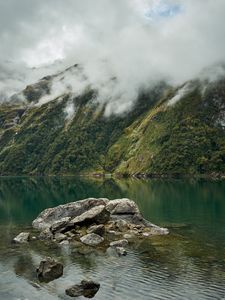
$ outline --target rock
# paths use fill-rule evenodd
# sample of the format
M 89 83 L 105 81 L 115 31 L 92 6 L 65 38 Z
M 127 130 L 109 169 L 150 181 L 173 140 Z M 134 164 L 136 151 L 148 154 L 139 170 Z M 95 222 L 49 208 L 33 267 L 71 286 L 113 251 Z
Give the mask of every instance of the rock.
M 100 284 L 93 281 L 90 281 L 82 280 L 80 284 L 78 284 L 66 289 L 66 294 L 71 297 L 76 297 L 83 296 L 87 298 L 93 298 L 98 291 L 100 287 Z
M 51 229 L 46 228 L 48 229 L 46 229 L 42 231 L 41 232 L 39 236 L 39 239 L 42 240 L 49 240 L 53 239 L 53 235 L 51 231 L 49 230 Z
M 69 245 L 69 241 L 68 240 L 64 240 L 60 242 L 60 245 L 65 246 Z
M 128 229 L 128 223 L 124 220 L 120 219 L 122 220 L 118 220 L 113 223 L 115 223 L 115 227 L 121 232 L 127 231 Z
M 123 236 L 124 239 L 133 239 L 134 237 L 134 235 L 129 233 L 125 234 Z
M 151 230 L 151 234 L 154 235 L 165 235 L 169 234 L 169 230 L 166 228 L 159 227 L 154 225 L 155 226 L 152 226 Z
M 115 249 L 118 255 L 121 256 L 126 256 L 127 255 L 127 251 L 123 248 L 125 247 L 116 247 Z
M 70 221 L 69 226 L 73 226 L 79 224 L 83 224 L 85 223 L 90 224 L 92 223 L 103 224 L 110 220 L 110 215 L 109 211 L 107 211 L 104 205 L 100 205 L 90 209 L 79 216 L 78 216 L 74 218 Z
M 16 236 L 13 240 L 15 243 L 27 243 L 29 241 L 30 237 L 30 233 L 26 232 L 21 232 L 20 234 Z
M 63 274 L 63 265 L 60 263 L 51 258 L 46 258 L 40 262 L 39 268 L 37 270 L 37 275 L 39 280 L 43 282 L 49 282 L 58 278 L 62 276 Z
M 98 244 L 103 241 L 101 237 L 106 233 L 106 237 L 109 241 L 114 239 L 117 235 L 119 240 L 124 236 L 130 239 L 132 234 L 133 238 L 154 235 L 161 235 L 168 234 L 168 229 L 157 226 L 144 219 L 135 202 L 126 198 L 122 199 L 110 200 L 103 198 L 96 199 L 94 198 L 89 198 L 87 199 L 47 209 L 42 212 L 33 222 L 33 227 L 42 230 L 40 237 L 42 239 L 53 239 L 54 235 L 59 237 L 55 239 L 60 242 L 65 238 L 58 234 L 65 234 L 73 240 L 80 240 L 81 236 L 83 242 L 93 246 Z M 96 236 L 91 234 L 96 234 L 98 238 L 96 240 Z M 144 232 L 148 232 L 148 234 L 143 234 Z M 127 233 L 130 236 L 126 236 Z
M 67 217 L 74 218 L 80 215 L 94 207 L 101 205 L 105 206 L 108 202 L 110 200 L 103 198 L 98 198 L 100 199 L 93 198 L 89 198 L 84 200 L 83 200 L 66 204 L 57 206 L 57 207 L 45 209 L 44 211 L 40 213 L 38 217 L 34 220 L 32 224 L 34 228 L 41 230 L 44 230 L 51 227 L 55 222 L 62 219 Z
M 70 217 L 66 217 L 64 218 L 63 218 L 54 222 L 51 226 L 50 229 L 52 233 L 56 232 L 60 232 L 64 230 L 64 228 L 66 228 L 71 219 Z
M 88 234 L 84 236 L 80 239 L 82 243 L 90 246 L 95 246 L 103 242 L 104 240 L 104 238 L 94 233 L 90 233 L 92 234 Z
M 106 208 L 111 214 L 112 215 L 129 214 L 135 214 L 139 212 L 139 210 L 135 202 L 129 199 L 125 198 L 121 199 L 118 199 L 109 201 L 106 206 Z
M 61 233 L 56 233 L 54 237 L 57 242 L 62 242 L 62 241 L 67 239 L 67 236 Z
M 88 235 L 90 233 L 94 233 L 99 235 L 102 236 L 105 234 L 105 229 L 104 225 L 94 225 L 90 227 L 89 227 L 87 231 Z
M 116 241 L 110 243 L 110 247 L 124 247 L 128 245 L 128 241 L 125 239 Z
M 78 234 L 76 233 L 74 233 L 70 231 L 69 231 L 65 233 L 67 237 L 72 238 L 74 238 L 78 236 Z

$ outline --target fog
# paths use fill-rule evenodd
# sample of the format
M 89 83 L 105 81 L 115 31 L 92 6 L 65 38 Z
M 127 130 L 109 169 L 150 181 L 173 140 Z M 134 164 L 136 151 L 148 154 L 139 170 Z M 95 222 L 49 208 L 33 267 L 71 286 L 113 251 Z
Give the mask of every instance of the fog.
M 160 80 L 165 80 L 169 83 L 176 86 L 196 77 L 203 76 L 214 80 L 219 76 L 224 75 L 223 69 L 216 69 L 220 72 L 205 72 L 206 68 L 223 63 L 225 59 L 224 49 L 225 45 L 224 33 L 225 29 L 225 0 L 114 0 L 41 0 L 37 1 L 33 0 L 0 0 L 0 71 L 0 89 L 1 101 L 22 89 L 28 84 L 36 81 L 43 76 L 55 73 L 77 63 L 82 67 L 82 75 L 69 71 L 61 82 L 56 80 L 52 85 L 52 94 L 41 99 L 41 104 L 68 91 L 77 95 L 83 92 L 88 86 L 98 90 L 98 103 L 106 103 L 106 115 L 123 112 L 129 110 L 135 101 L 140 90 L 153 86 Z

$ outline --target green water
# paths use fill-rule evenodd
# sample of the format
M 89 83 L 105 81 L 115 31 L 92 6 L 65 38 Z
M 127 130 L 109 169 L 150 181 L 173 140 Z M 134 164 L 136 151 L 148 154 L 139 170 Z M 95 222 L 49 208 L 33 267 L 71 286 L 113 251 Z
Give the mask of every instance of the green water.
M 1 232 L 0 251 L 0 299 L 51 299 L 68 299 L 64 294 L 65 288 L 84 279 L 95 279 L 101 283 L 101 289 L 94 299 L 221 299 L 225 299 L 225 183 L 221 181 L 143 180 L 90 180 L 70 177 L 62 178 L 0 178 L 0 228 Z M 76 253 L 75 249 L 37 243 L 32 243 L 27 246 L 19 246 L 11 243 L 12 237 L 30 227 L 32 221 L 43 209 L 88 197 L 106 197 L 110 199 L 125 197 L 135 200 L 146 219 L 161 226 L 166 226 L 170 229 L 171 235 L 164 237 L 159 237 L 144 241 L 138 241 L 128 249 L 128 256 L 121 258 L 111 256 L 107 253 L 98 253 L 94 251 L 84 254 Z M 33 283 L 38 283 L 35 274 L 35 268 L 42 257 L 50 255 L 63 261 L 65 268 L 64 276 L 56 281 L 38 287 Z

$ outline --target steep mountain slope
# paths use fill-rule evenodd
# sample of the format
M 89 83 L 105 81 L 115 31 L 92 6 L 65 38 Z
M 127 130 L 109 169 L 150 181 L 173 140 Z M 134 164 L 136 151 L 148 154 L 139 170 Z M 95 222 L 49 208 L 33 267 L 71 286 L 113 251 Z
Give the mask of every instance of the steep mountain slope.
M 27 87 L 23 94 L 25 100 L 19 104 L 14 96 L 14 102 L 7 103 L 0 105 L 0 175 L 42 175 L 65 174 L 114 173 L 124 175 L 165 175 L 169 176 L 193 174 L 225 174 L 225 79 L 213 83 L 196 81 L 190 82 L 176 89 L 169 87 L 162 83 L 153 89 L 141 95 L 131 111 L 124 115 L 112 115 L 106 118 L 104 114 L 105 105 L 100 105 L 95 101 L 96 92 L 87 87 L 81 95 L 72 97 L 70 93 L 62 95 L 51 101 L 38 102 L 44 94 L 49 94 L 52 77 L 46 77 L 37 84 Z M 71 104 L 76 110 L 71 114 L 67 109 Z

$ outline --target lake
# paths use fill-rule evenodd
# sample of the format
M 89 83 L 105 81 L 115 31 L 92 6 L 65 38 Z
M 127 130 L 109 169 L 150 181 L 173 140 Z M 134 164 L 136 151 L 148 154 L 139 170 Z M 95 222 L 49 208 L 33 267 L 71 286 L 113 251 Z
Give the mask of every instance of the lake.
M 64 292 L 68 286 L 78 283 L 83 279 L 92 279 L 101 283 L 101 288 L 94 298 L 99 300 L 112 299 L 199 299 L 225 299 L 225 181 L 155 180 L 140 180 L 134 179 L 112 180 L 91 179 L 71 177 L 50 177 L 46 178 L 26 177 L 15 177 L 13 178 L 0 178 L 0 228 L 1 232 L 0 249 L 0 299 L 9 300 L 38 300 L 69 299 Z M 158 225 L 168 227 L 171 233 L 167 236 L 155 237 L 137 242 L 128 248 L 128 255 L 124 257 L 116 257 L 103 252 L 95 252 L 79 253 L 67 246 L 61 246 L 36 242 L 32 242 L 27 245 L 16 245 L 11 242 L 13 237 L 22 231 L 30 229 L 32 221 L 43 209 L 72 201 L 83 199 L 89 197 L 106 197 L 110 199 L 126 197 L 134 200 L 138 205 L 145 218 Z M 41 259 L 46 256 L 52 256 L 62 261 L 65 267 L 63 277 L 46 284 L 37 282 L 35 270 Z

